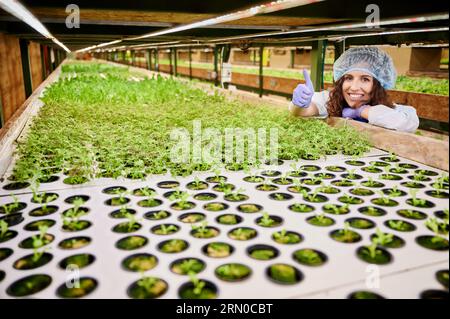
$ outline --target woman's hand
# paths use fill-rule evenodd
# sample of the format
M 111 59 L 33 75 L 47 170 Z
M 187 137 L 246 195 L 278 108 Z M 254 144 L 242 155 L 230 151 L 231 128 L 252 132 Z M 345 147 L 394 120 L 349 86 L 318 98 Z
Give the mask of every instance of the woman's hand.
M 311 103 L 314 92 L 314 88 L 308 72 L 305 68 L 303 72 L 306 84 L 299 84 L 296 88 L 293 93 L 292 103 L 298 107 L 307 108 Z
M 353 108 L 347 107 L 349 108 L 344 108 L 342 112 L 342 117 L 345 118 L 349 118 L 353 119 L 360 118 L 368 119 L 368 110 L 369 110 L 371 106 L 367 105 L 364 105 L 358 108 Z

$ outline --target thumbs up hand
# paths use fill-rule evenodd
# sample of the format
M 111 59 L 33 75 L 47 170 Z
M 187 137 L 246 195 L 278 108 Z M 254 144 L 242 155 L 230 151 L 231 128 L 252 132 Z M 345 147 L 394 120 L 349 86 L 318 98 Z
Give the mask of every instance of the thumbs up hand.
M 303 73 L 305 80 L 305 84 L 299 84 L 296 88 L 293 93 L 292 103 L 297 106 L 300 107 L 305 108 L 309 106 L 311 102 L 314 92 L 314 88 L 308 72 L 305 68 L 303 71 Z

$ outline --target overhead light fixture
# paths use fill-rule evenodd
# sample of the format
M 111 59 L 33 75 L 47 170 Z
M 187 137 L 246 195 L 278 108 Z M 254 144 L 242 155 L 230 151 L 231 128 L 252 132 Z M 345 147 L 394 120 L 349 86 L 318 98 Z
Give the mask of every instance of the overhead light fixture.
M 49 39 L 69 53 L 72 52 L 68 48 L 51 34 L 45 27 L 29 10 L 16 0 L 0 0 L 0 6 L 1 8 L 22 21 L 27 24 L 35 30 L 45 37 Z
M 293 29 L 295 30 L 278 31 L 254 34 L 231 37 L 222 38 L 206 41 L 211 43 L 218 42 L 238 40 L 252 38 L 272 36 L 305 33 L 325 31 L 334 31 L 368 27 L 364 21 L 359 23 L 353 23 L 339 24 L 329 25 L 324 27 Z M 436 14 L 438 15 L 433 15 L 402 18 L 391 19 L 378 22 L 379 26 L 403 24 L 441 20 L 449 20 L 449 14 Z
M 77 50 L 78 53 L 84 52 L 96 49 L 107 46 L 117 44 L 122 42 L 122 40 L 115 40 L 113 41 L 109 41 L 111 42 L 104 43 L 97 45 L 92 46 Z
M 123 40 L 138 40 L 173 33 L 179 32 L 191 29 L 205 27 L 218 24 L 251 17 L 260 14 L 264 14 L 278 11 L 323 1 L 325 0 L 277 0 L 279 1 L 274 1 L 244 10 L 239 11 L 214 18 L 209 19 L 189 24 L 183 25 L 154 32 L 135 37 L 127 38 Z M 77 52 L 83 52 L 98 48 L 99 45 L 78 50 Z M 99 44 L 105 46 L 112 44 L 110 43 Z

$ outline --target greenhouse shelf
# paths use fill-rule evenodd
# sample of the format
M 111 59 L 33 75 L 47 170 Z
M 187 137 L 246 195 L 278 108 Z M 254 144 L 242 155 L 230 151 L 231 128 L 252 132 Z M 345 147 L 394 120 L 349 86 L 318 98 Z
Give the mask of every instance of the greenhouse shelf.
M 440 293 L 447 293 L 435 277 L 438 270 L 445 270 L 448 278 L 448 234 L 442 241 L 442 250 L 432 250 L 419 245 L 416 239 L 420 236 L 434 236 L 425 223 L 431 218 L 448 218 L 448 173 L 398 156 L 395 161 L 384 151 L 373 149 L 363 157 L 330 156 L 319 160 L 285 161 L 279 165 L 264 166 L 252 173 L 265 179 L 269 192 L 257 189 L 263 182 L 254 183 L 243 180 L 250 175 L 241 171 L 222 170 L 221 175 L 227 179 L 219 185 L 212 172 L 203 172 L 187 177 L 175 177 L 168 175 L 157 175 L 139 181 L 122 178 L 116 179 L 96 179 L 84 185 L 70 186 L 63 183 L 63 174 L 58 175 L 54 182 L 42 184 L 39 191 L 57 195 L 56 199 L 47 205 L 56 207 L 50 215 L 38 204 L 32 202 L 33 195 L 29 187 L 8 191 L 8 179 L 0 184 L 0 207 L 13 202 L 13 194 L 22 205 L 14 212 L 0 215 L 10 226 L 10 239 L 0 242 L 0 269 L 4 277 L 0 282 L 0 298 L 26 297 L 41 298 L 76 297 L 95 298 L 132 298 L 130 287 L 143 277 L 138 271 L 131 271 L 124 266 L 125 259 L 138 253 L 148 262 L 134 264 L 145 267 L 145 276 L 160 278 L 164 282 L 157 298 L 180 298 L 180 288 L 191 280 L 189 276 L 176 273 L 172 270 L 172 263 L 181 259 L 197 259 L 204 265 L 197 277 L 216 288 L 216 298 L 346 298 L 355 292 L 368 291 L 386 298 L 420 298 L 425 291 L 432 289 Z M 33 249 L 21 248 L 24 240 L 40 233 L 34 224 L 31 232 L 29 224 L 40 220 L 51 220 L 46 236 L 48 249 L 38 262 L 43 264 L 33 269 L 15 269 L 24 264 L 23 256 L 33 255 Z M 392 233 L 400 247 L 379 250 L 386 263 L 375 266 L 361 259 L 357 253 L 358 249 L 371 244 L 371 237 L 378 227 L 384 233 Z M 89 211 L 80 220 L 88 221 L 88 228 L 78 231 L 64 231 L 60 214 L 74 207 L 67 198 L 83 195 L 87 200 L 81 206 Z M 83 289 L 63 289 L 70 274 L 60 263 L 67 257 L 84 253 L 86 266 L 78 270 Z M 134 211 L 139 227 L 132 223 L 131 233 L 116 233 L 112 228 L 128 220 L 119 211 L 121 207 Z M 314 192 L 320 185 L 308 184 L 307 178 L 319 173 L 327 173 L 322 176 L 324 183 L 338 190 L 337 194 Z M 219 278 L 225 273 L 216 269 L 227 264 L 244 264 L 242 278 Z M 382 197 L 378 192 L 387 188 L 398 192 L 399 197 L 388 197 L 398 203 L 391 207 L 370 201 Z M 156 190 L 154 207 L 142 207 L 143 195 L 132 191 L 145 187 Z M 171 206 L 178 200 L 170 199 L 168 193 L 176 190 L 189 193 L 190 206 Z M 212 238 L 195 238 L 192 225 L 201 225 L 201 218 L 208 221 L 203 230 L 213 227 Z M 34 275 L 42 275 L 35 291 L 16 286 L 19 280 Z M 181 252 L 162 252 L 160 244 L 173 239 L 185 241 Z M 404 183 L 413 182 L 414 177 L 422 179 L 414 198 L 425 199 L 417 208 L 412 205 L 410 188 Z M 206 247 L 210 243 L 225 243 L 230 246 L 222 251 L 227 257 L 211 257 Z M 230 232 L 240 228 L 254 229 L 251 240 L 230 239 Z M 345 205 L 338 199 L 345 194 L 351 195 L 348 211 L 328 208 L 327 213 L 322 214 L 325 204 Z M 365 284 L 369 273 L 374 268 L 379 274 L 380 288 L 367 288 Z M 134 250 L 118 249 L 118 241 L 129 236 L 136 236 Z M 309 201 L 300 193 L 301 187 L 307 187 L 310 195 L 325 196 L 327 201 L 319 203 Z M 307 221 L 316 216 L 331 218 L 335 224 L 327 226 L 312 225 Z M 220 188 L 226 184 L 233 184 L 235 192 L 246 196 L 224 198 L 224 192 Z M 329 235 L 336 230 L 343 230 L 334 234 L 352 235 L 355 242 L 339 242 Z M 174 225 L 173 233 L 166 235 L 152 233 L 158 225 Z M 298 251 L 311 248 L 313 254 L 308 265 Z M 295 203 L 308 205 L 311 211 L 302 213 L 292 211 Z M 61 242 L 75 237 L 84 239 L 77 242 L 65 242 L 66 248 L 78 243 L 79 249 L 63 249 Z M 341 186 L 332 184 L 347 177 L 353 178 L 354 186 Z M 396 170 L 394 180 L 380 178 L 390 167 Z M 437 192 L 439 199 L 429 195 L 439 178 L 442 189 Z M 188 189 L 186 185 L 194 181 L 195 176 L 205 183 L 195 184 L 199 190 Z M 380 173 L 370 173 L 360 169 L 370 166 L 379 168 Z M 354 195 L 349 191 L 356 188 L 365 188 L 365 195 Z M 279 241 L 297 239 L 296 243 L 284 244 L 274 241 L 274 232 Z M 242 204 L 250 204 L 255 213 L 243 212 Z M 270 267 L 277 264 L 287 265 L 281 273 Z M 370 180 L 384 184 L 377 188 L 366 186 Z M 402 210 L 417 211 L 408 218 L 398 212 Z M 254 249 L 268 260 L 255 259 Z M 362 208 L 367 206 L 377 207 L 368 212 Z M 233 233 L 243 239 L 243 230 Z M 120 195 L 120 189 L 110 187 L 127 189 L 125 195 Z M 188 222 L 192 218 L 198 218 L 194 224 Z M 225 214 L 234 216 L 218 219 Z M 228 220 L 237 224 L 223 224 Z M 166 214 L 154 214 L 164 210 Z M 293 171 L 294 163 L 299 167 Z M 134 263 L 126 261 L 128 267 Z

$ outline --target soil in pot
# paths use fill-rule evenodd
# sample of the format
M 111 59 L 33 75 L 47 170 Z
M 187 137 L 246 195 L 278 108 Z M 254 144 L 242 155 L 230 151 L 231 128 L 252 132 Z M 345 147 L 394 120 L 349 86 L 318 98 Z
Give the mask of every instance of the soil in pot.
M 179 239 L 173 239 L 165 241 L 161 242 L 158 246 L 158 248 L 161 252 L 168 253 L 177 253 L 181 252 L 185 250 L 189 247 L 189 245 L 186 241 Z
M 358 208 L 358 211 L 362 214 L 373 217 L 378 217 L 386 215 L 388 213 L 383 209 L 378 207 L 372 206 L 365 206 L 367 207 L 362 207 Z
M 148 243 L 148 239 L 142 236 L 127 236 L 117 241 L 115 245 L 118 249 L 127 250 L 133 250 L 138 249 L 144 246 Z
M 213 299 L 217 298 L 218 294 L 218 290 L 216 286 L 212 282 L 205 280 L 201 280 L 196 278 L 192 281 L 188 282 L 182 285 L 179 290 L 179 295 L 181 299 Z
M 114 210 L 114 211 L 110 213 L 110 217 L 118 219 L 127 218 L 127 216 L 136 214 L 136 212 L 135 210 L 123 207 L 124 208 L 122 208 L 118 210 Z
M 300 203 L 296 203 L 294 204 L 289 206 L 288 208 L 294 212 L 299 213 L 309 213 L 315 210 L 315 209 L 313 206 L 305 204 Z
M 261 172 L 261 175 L 268 177 L 275 177 L 281 175 L 281 172 L 280 171 L 272 170 L 266 170 Z
M 303 265 L 317 267 L 315 266 L 320 266 L 324 264 L 328 259 L 326 255 L 320 251 L 306 248 L 307 249 L 303 249 L 297 250 L 293 253 L 293 259 L 299 263 Z
M 418 189 L 425 188 L 425 185 L 417 182 L 407 181 L 409 182 L 402 182 L 401 185 L 409 188 Z
M 283 201 L 290 200 L 294 197 L 292 195 L 285 193 L 281 193 L 275 192 L 277 193 L 273 193 L 269 194 L 269 198 L 270 198 L 277 201 Z
M 111 186 L 113 187 L 108 187 L 102 190 L 103 193 L 110 195 L 118 195 L 123 193 L 127 191 L 127 188 L 120 186 Z
M 424 291 L 420 294 L 420 298 L 423 299 L 428 299 L 443 300 L 447 300 L 449 299 L 449 295 L 448 291 L 431 289 L 429 290 Z
M 336 230 L 335 230 L 330 233 L 330 237 L 335 240 L 342 243 L 355 243 L 360 241 L 361 239 L 361 234 L 360 236 L 357 232 L 347 229 L 338 229 Z
M 194 195 L 194 199 L 202 201 L 209 201 L 214 199 L 218 197 L 216 194 L 212 193 L 201 193 Z
M 229 206 L 227 204 L 218 202 L 211 202 L 213 203 L 208 203 L 203 206 L 204 209 L 208 211 L 214 211 L 212 212 L 221 211 L 229 208 Z
M 176 188 L 180 186 L 180 183 L 176 181 L 162 181 L 157 184 L 157 187 L 164 189 L 172 189 Z
M 150 220 L 162 220 L 170 217 L 171 216 L 170 212 L 169 212 L 165 210 L 160 210 L 158 211 L 151 211 L 144 214 L 144 218 Z
M 427 218 L 427 214 L 424 213 L 416 210 L 408 209 L 402 209 L 397 211 L 397 214 L 405 218 L 411 219 L 414 220 L 422 220 Z
M 223 225 L 234 225 L 238 224 L 242 222 L 242 217 L 238 216 L 240 215 L 230 214 L 223 214 L 225 215 L 218 216 L 216 219 L 217 222 Z
M 4 186 L 3 187 L 4 190 L 12 191 L 17 190 L 24 189 L 30 186 L 31 185 L 27 182 L 12 182 L 14 183 L 10 183 Z
M 341 166 L 328 166 L 324 168 L 327 170 L 333 172 L 345 172 L 346 170 L 346 168 Z
M 230 256 L 233 252 L 234 250 L 233 246 L 230 245 L 226 243 L 220 242 L 214 242 L 204 246 L 202 249 L 203 253 L 209 257 L 216 258 L 222 258 Z
M 111 198 L 105 201 L 105 205 L 112 206 L 121 206 L 126 204 L 130 202 L 130 199 L 125 197 L 113 197 L 115 198 Z
M 281 284 L 287 285 L 299 283 L 303 278 L 303 274 L 296 268 L 290 265 L 286 264 L 275 264 L 267 267 L 266 273 L 269 278 L 276 283 Z
M 349 191 L 351 194 L 359 196 L 369 196 L 374 195 L 374 192 L 372 190 L 364 188 L 354 188 Z
M 304 165 L 300 167 L 301 170 L 309 172 L 315 172 L 320 171 L 321 168 L 319 166 L 313 165 Z
M 49 215 L 54 213 L 58 210 L 58 206 L 49 205 L 49 206 L 44 205 L 44 206 L 39 207 L 34 209 L 31 211 L 30 211 L 29 215 L 33 217 L 40 217 Z
M 208 188 L 209 186 L 209 184 L 205 182 L 201 181 L 195 181 L 188 183 L 186 186 L 187 189 L 194 190 L 204 190 Z
M 293 179 L 285 177 L 280 177 L 282 178 L 276 178 L 271 181 L 274 183 L 280 185 L 289 185 L 293 183 Z
M 368 291 L 355 291 L 348 296 L 348 299 L 385 299 L 385 298 L 378 294 Z
M 141 224 L 133 221 L 129 221 L 131 222 L 123 222 L 118 224 L 112 228 L 112 231 L 118 233 L 131 233 L 139 230 L 142 226 Z
M 291 231 L 287 231 L 284 229 L 280 231 L 273 233 L 272 238 L 274 241 L 280 244 L 289 244 L 287 245 L 295 244 L 299 243 L 303 241 L 303 237 L 301 234 Z
M 69 204 L 74 204 L 76 202 L 81 202 L 83 204 L 89 201 L 90 197 L 86 195 L 74 195 L 76 196 L 71 196 L 65 199 L 65 202 Z
M 34 240 L 33 237 L 29 237 L 23 240 L 19 243 L 19 247 L 21 248 L 28 249 L 40 248 L 45 246 L 52 242 L 53 242 L 54 238 L 55 238 L 54 235 L 46 233 L 47 234 L 44 234 L 41 240 L 39 246 L 38 243 L 35 243 L 36 247 L 32 244 L 34 244 Z
M 187 213 L 180 216 L 179 215 L 179 220 L 184 223 L 195 223 L 203 221 L 206 217 L 204 214 L 200 213 Z
M 237 206 L 237 210 L 243 213 L 255 213 L 259 212 L 264 209 L 263 208 L 262 206 L 257 204 L 253 204 L 249 203 L 250 204 L 245 203 L 247 204 L 239 204 L 241 205 Z
M 449 241 L 446 239 L 442 237 L 438 236 L 434 236 L 424 235 L 425 236 L 420 236 L 416 238 L 416 242 L 421 246 L 428 249 L 439 251 L 448 251 L 449 249 Z
M 368 246 L 363 246 L 357 249 L 357 256 L 362 260 L 368 263 L 382 265 L 387 264 L 391 262 L 393 257 L 392 256 L 388 251 L 381 248 L 372 245 L 370 249 Z
M 437 281 L 447 289 L 449 289 L 449 270 L 441 270 L 436 273 L 436 277 Z
M 5 221 L 9 228 L 17 225 L 24 221 L 24 216 L 23 218 L 22 213 L 13 213 L 11 214 L 10 214 L 0 217 L 0 221 Z
M 235 185 L 228 183 L 220 183 L 214 186 L 213 185 L 213 190 L 220 192 L 223 192 L 232 191 L 236 188 Z
M 219 229 L 218 229 L 214 227 L 201 225 L 200 226 L 196 226 L 194 225 L 192 230 L 190 232 L 192 236 L 196 238 L 207 239 L 215 237 L 217 237 L 220 233 Z
M 247 249 L 247 253 L 251 258 L 259 260 L 270 260 L 275 258 L 279 256 L 279 252 L 276 248 L 266 245 L 255 245 L 248 248 Z
M 323 206 L 322 209 L 325 213 L 337 215 L 341 215 L 350 213 L 350 208 L 349 210 L 348 205 L 339 205 L 331 204 L 327 204 Z
M 90 227 L 93 224 L 89 221 L 84 220 L 81 220 L 77 221 L 72 221 L 65 224 L 62 227 L 63 230 L 69 232 L 75 232 L 84 230 Z
M 398 202 L 389 198 L 385 197 L 381 198 L 376 198 L 371 200 L 372 203 L 376 205 L 388 207 L 391 207 L 398 206 Z
M 51 284 L 52 280 L 50 276 L 42 274 L 34 274 L 18 280 L 13 283 L 8 287 L 7 292 L 9 296 L 16 297 L 23 297 L 32 295 L 37 293 L 45 289 Z
M 160 225 L 159 225 L 152 227 L 150 231 L 154 234 L 159 235 L 170 235 L 175 233 L 179 231 L 180 227 L 174 224 L 162 224 Z
M 153 198 L 154 199 L 148 199 L 142 200 L 137 203 L 138 206 L 147 208 L 156 207 L 162 205 L 163 201 L 162 200 Z
M 160 297 L 165 294 L 168 289 L 168 284 L 163 280 L 159 278 L 155 277 L 143 277 L 143 278 L 131 284 L 128 290 L 128 294 L 131 298 L 136 299 L 152 299 Z
M 375 227 L 375 223 L 372 221 L 368 219 L 362 218 L 350 218 L 345 221 L 348 222 L 350 227 L 357 229 L 370 229 Z
M 330 226 L 335 224 L 335 221 L 331 218 L 321 214 L 318 214 L 318 215 L 307 218 L 306 221 L 310 224 L 315 226 L 324 227 Z
M 227 181 L 227 177 L 225 176 L 218 175 L 216 176 L 211 176 L 206 178 L 206 182 L 211 183 L 223 183 Z
M 235 193 L 231 193 L 224 196 L 224 198 L 225 200 L 233 202 L 237 202 L 244 201 L 249 199 L 249 196 L 248 196 L 244 194 Z
M 135 254 L 130 256 L 126 258 L 122 261 L 122 267 L 127 270 L 135 272 L 144 272 L 153 269 L 158 263 L 158 258 L 153 255 L 145 253 L 138 253 L 140 254 Z
M 37 268 L 43 266 L 47 264 L 53 259 L 53 255 L 48 253 L 36 253 L 38 254 L 33 254 L 27 255 L 19 259 L 14 262 L 13 267 L 18 270 L 29 270 Z
M 380 231 L 378 229 L 376 234 L 372 234 L 370 238 L 372 240 L 376 239 L 379 245 L 380 245 L 386 248 L 400 248 L 405 246 L 406 242 L 401 238 L 393 234 L 385 233 L 384 233 Z
M 243 178 L 244 181 L 251 183 L 260 183 L 264 181 L 266 179 L 262 176 L 255 175 L 251 175 Z
M 74 265 L 78 267 L 80 269 L 84 268 L 91 264 L 95 261 L 95 257 L 91 254 L 83 253 L 84 254 L 79 254 L 70 256 L 65 258 L 61 261 L 60 260 L 59 266 L 61 269 L 65 269 L 70 265 Z
M 251 270 L 248 266 L 238 263 L 228 263 L 230 264 L 225 264 L 220 266 L 215 269 L 215 274 L 219 279 L 230 282 L 236 282 L 244 280 L 250 276 L 252 271 Z
M 141 188 L 140 188 L 133 190 L 132 194 L 139 197 L 148 196 L 148 194 L 151 194 L 156 192 L 155 189 L 147 187 L 143 187 Z
M 391 219 L 393 220 L 386 220 L 384 223 L 385 226 L 391 229 L 402 232 L 410 232 L 416 230 L 416 226 L 414 224 L 401 220 L 397 220 Z
M 275 191 L 279 189 L 279 187 L 275 185 L 271 184 L 260 184 L 256 186 L 256 189 L 260 191 Z
M 354 160 L 348 160 L 344 162 L 347 164 L 353 166 L 362 166 L 366 165 L 366 163 L 362 161 Z
M 283 223 L 283 219 L 280 217 L 274 215 L 270 215 L 266 213 L 264 213 L 262 217 L 257 218 L 255 221 L 256 224 L 262 227 L 277 227 L 281 225 Z
M 21 211 L 27 207 L 27 204 L 22 202 L 16 202 L 12 203 L 8 203 L 0 206 L 0 214 L 10 214 L 15 213 Z
M 188 201 L 179 201 L 174 203 L 170 205 L 170 207 L 175 210 L 179 211 L 183 210 L 187 210 L 195 208 L 196 204 L 192 202 Z
M 355 185 L 355 183 L 349 180 L 335 180 L 331 182 L 332 185 L 340 187 L 350 187 Z
M 290 192 L 295 193 L 302 193 L 303 191 L 310 192 L 311 190 L 311 189 L 305 186 L 296 185 L 294 186 L 290 186 L 286 189 Z
M 6 259 L 13 254 L 13 250 L 9 248 L 0 248 L 0 262 Z
M 182 275 L 198 274 L 199 273 L 205 269 L 206 265 L 203 261 L 197 258 L 181 258 L 183 259 L 178 259 L 171 263 L 170 267 L 171 271 L 177 274 Z
M 257 235 L 257 231 L 251 228 L 246 227 L 242 227 L 240 228 L 236 228 L 232 230 L 228 233 L 228 236 L 232 239 L 236 240 L 243 241 L 249 240 L 255 238 Z
M 425 192 L 428 196 L 435 198 L 444 199 L 448 199 L 449 197 L 449 193 L 441 191 L 442 190 L 430 190 Z
M 62 240 L 58 245 L 60 248 L 70 250 L 74 249 L 78 249 L 87 246 L 91 241 L 92 240 L 88 237 L 82 236 L 78 237 L 74 237 Z

